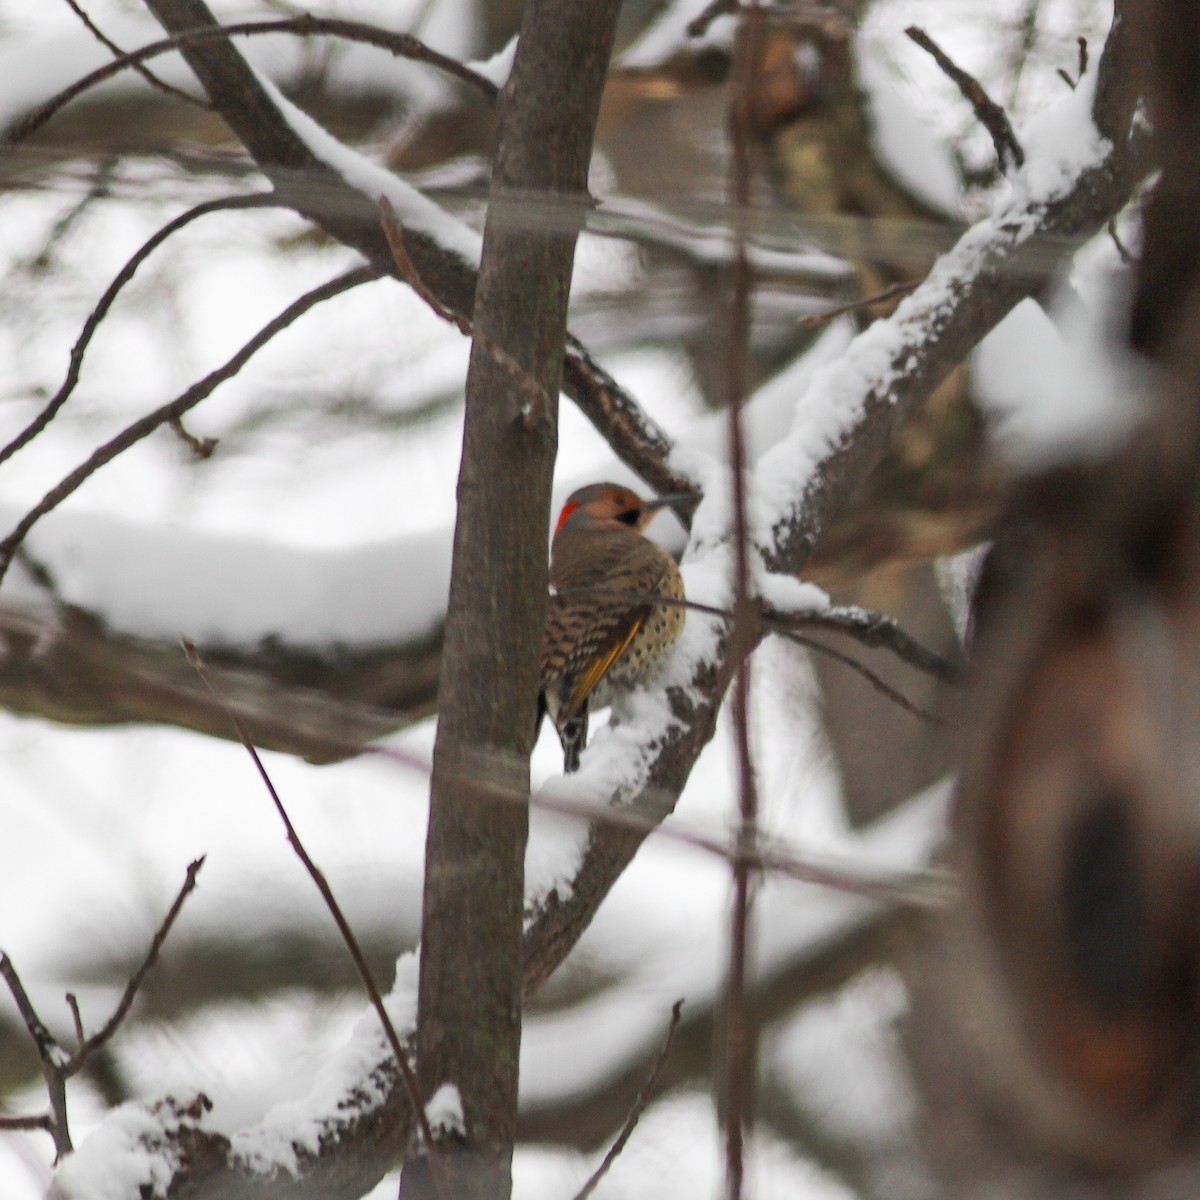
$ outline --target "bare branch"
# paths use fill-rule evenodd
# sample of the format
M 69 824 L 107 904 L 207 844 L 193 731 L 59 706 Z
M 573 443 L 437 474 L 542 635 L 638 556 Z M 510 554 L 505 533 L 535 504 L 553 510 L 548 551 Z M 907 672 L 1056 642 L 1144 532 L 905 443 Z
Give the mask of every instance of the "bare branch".
M 130 64 L 135 71 L 152 87 L 170 97 L 205 110 L 211 110 L 211 105 L 202 99 L 191 95 L 162 80 L 141 62 Z M 66 0 L 67 4 L 94 37 L 120 60 L 126 58 L 126 52 L 106 35 L 95 23 L 77 0 Z
M 146 61 L 181 48 L 231 37 L 286 33 L 304 36 L 325 35 L 368 44 L 402 57 L 429 64 L 472 86 L 486 98 L 494 101 L 498 93 L 496 85 L 456 60 L 432 49 L 410 34 L 393 32 L 363 22 L 307 15 L 268 21 L 249 21 L 187 29 L 129 52 L 82 77 L 11 127 L 4 141 L 10 145 L 20 142 L 35 132 L 64 107 L 83 93 L 128 69 L 139 69 Z
M 53 1135 L 54 1129 L 53 1117 L 48 1113 L 35 1116 L 0 1115 L 0 1130 L 11 1131 L 25 1131 L 42 1130 Z
M 680 999 L 673 1004 L 671 1017 L 663 1044 L 648 1077 L 639 1092 L 624 1124 L 605 1157 L 577 1194 L 574 1200 L 587 1200 L 611 1167 L 624 1148 L 642 1115 L 655 1093 L 657 1082 L 665 1064 L 681 1019 L 684 1001 Z
M 4 577 L 17 550 L 36 523 L 78 489 L 90 476 L 158 428 L 190 411 L 222 383 L 236 375 L 255 353 L 315 305 L 360 285 L 377 279 L 380 275 L 373 267 L 364 266 L 353 269 L 306 293 L 261 329 L 221 367 L 209 374 L 174 400 L 128 426 L 120 433 L 101 446 L 82 464 L 51 489 L 36 506 L 21 519 L 11 533 L 0 542 L 0 581 Z
M 788 614 L 769 609 L 763 612 L 763 621 L 772 629 L 782 632 L 784 628 L 812 627 L 845 634 L 867 647 L 887 649 L 903 662 L 947 684 L 960 684 L 963 679 L 963 665 L 935 652 L 911 636 L 892 619 L 881 613 L 856 607 L 835 607 L 806 613 Z
M 800 318 L 797 324 L 802 328 L 809 330 L 822 328 L 838 317 L 865 310 L 874 306 L 909 294 L 919 286 L 920 280 L 898 282 L 871 296 L 837 306 L 819 313 Z
M 1001 171 L 1006 174 L 1013 168 L 1024 165 L 1025 156 L 1004 109 L 991 99 L 976 79 L 956 65 L 924 30 L 911 25 L 905 32 L 909 38 L 932 56 L 942 70 L 956 85 L 992 138 Z
M 903 662 L 945 683 L 952 684 L 962 683 L 963 667 L 919 642 L 900 627 L 894 620 L 882 613 L 857 607 L 830 607 L 798 612 L 784 612 L 762 603 L 756 606 L 757 618 L 766 629 L 786 637 L 799 628 L 814 628 L 840 633 L 853 638 L 869 648 L 887 649 Z M 559 589 L 559 594 L 565 596 L 588 594 L 664 607 L 677 607 L 732 622 L 735 616 L 726 609 L 686 599 L 678 599 L 634 590 L 593 585 Z
M 121 997 L 111 1016 L 97 1033 L 86 1039 L 82 1037 L 82 1025 L 73 995 L 68 997 L 80 1042 L 78 1048 L 63 1068 L 68 1077 L 78 1073 L 91 1055 L 106 1044 L 114 1035 L 130 1011 L 137 993 L 149 972 L 155 964 L 166 940 L 188 897 L 195 888 L 197 876 L 205 861 L 205 855 L 189 864 L 184 881 L 174 901 L 155 932 L 143 961 L 128 981 Z
M 77 386 L 84 356 L 93 337 L 120 292 L 152 252 L 175 232 L 199 218 L 212 212 L 264 207 L 279 207 L 283 203 L 269 194 L 254 194 L 219 198 L 201 203 L 169 222 L 148 239 L 125 264 L 113 279 L 87 318 L 71 351 L 67 373 L 63 383 L 35 419 L 0 450 L 0 464 L 9 459 L 37 436 L 55 417 Z
M 219 439 L 212 437 L 197 437 L 188 430 L 180 417 L 175 417 L 167 422 L 167 426 L 197 459 L 204 460 L 211 458 L 219 444 Z
M 720 16 L 736 13 L 740 7 L 739 0 L 710 0 L 709 4 L 694 18 L 686 25 L 686 32 L 689 37 L 701 37 L 706 33 L 713 22 Z
M 70 1153 L 73 1148 L 69 1130 L 65 1091 L 67 1055 L 36 1012 L 12 961 L 6 953 L 0 951 L 0 975 L 6 983 L 37 1052 L 47 1090 L 50 1107 L 47 1124 L 37 1126 L 47 1128 L 53 1138 L 57 1160 Z
M 65 1000 L 72 1017 L 76 1043 L 76 1054 L 86 1040 L 80 1009 L 77 998 L 74 993 L 68 991 L 65 995 Z
M 910 714 L 927 723 L 936 726 L 943 726 L 948 723 L 942 718 L 916 705 L 859 660 L 822 642 L 806 637 L 793 629 L 777 629 L 777 633 L 791 641 L 812 651 L 826 656 L 854 671 L 870 683 L 872 687 L 887 699 Z
M 733 505 L 734 605 L 730 640 L 735 643 L 756 641 L 758 622 L 752 591 L 750 538 L 747 493 L 747 452 L 741 415 L 749 385 L 749 349 L 753 284 L 745 216 L 751 201 L 750 145 L 753 126 L 752 104 L 757 78 L 762 68 L 762 30 L 758 0 L 751 0 L 735 42 L 727 123 L 731 151 L 729 194 L 735 213 L 733 257 L 723 385 L 725 394 Z M 744 1144 L 746 1124 L 752 1119 L 757 1059 L 757 1031 L 749 1015 L 747 975 L 753 948 L 752 869 L 741 860 L 733 865 L 733 891 L 722 1044 L 724 1101 L 726 1190 L 729 1200 L 742 1200 L 744 1181 Z M 750 742 L 749 713 L 751 655 L 745 654 L 733 679 L 731 703 L 738 785 L 738 849 L 741 854 L 756 849 L 758 840 L 758 795 Z

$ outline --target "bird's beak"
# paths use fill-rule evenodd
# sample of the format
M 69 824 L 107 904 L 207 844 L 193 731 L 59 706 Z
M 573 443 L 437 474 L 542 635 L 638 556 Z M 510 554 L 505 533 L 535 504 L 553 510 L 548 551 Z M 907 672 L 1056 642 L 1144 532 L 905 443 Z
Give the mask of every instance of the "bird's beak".
M 637 526 L 640 531 L 647 526 L 657 512 L 664 508 L 671 508 L 677 511 L 681 509 L 692 509 L 698 504 L 700 497 L 691 493 L 680 492 L 667 494 L 647 501 L 642 506 L 641 517 Z M 682 523 L 686 529 L 689 523 L 681 519 Z
M 646 501 L 643 506 L 645 511 L 656 511 L 665 507 L 670 507 L 677 510 L 689 507 L 694 507 L 699 503 L 700 497 L 694 493 L 684 492 L 668 494 Z

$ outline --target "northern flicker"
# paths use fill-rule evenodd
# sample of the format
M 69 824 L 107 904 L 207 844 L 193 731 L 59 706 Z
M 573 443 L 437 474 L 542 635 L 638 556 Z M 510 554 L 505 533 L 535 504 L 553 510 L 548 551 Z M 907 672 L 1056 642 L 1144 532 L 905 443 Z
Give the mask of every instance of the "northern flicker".
M 587 736 L 588 713 L 610 705 L 615 694 L 649 677 L 679 635 L 686 615 L 682 605 L 655 603 L 655 597 L 682 601 L 685 589 L 672 555 L 640 533 L 660 508 L 695 502 L 685 493 L 646 501 L 629 489 L 607 482 L 581 488 L 569 497 L 558 519 L 551 547 L 550 579 L 551 591 L 541 653 L 541 706 L 554 722 L 564 749 L 564 771 L 576 771 Z

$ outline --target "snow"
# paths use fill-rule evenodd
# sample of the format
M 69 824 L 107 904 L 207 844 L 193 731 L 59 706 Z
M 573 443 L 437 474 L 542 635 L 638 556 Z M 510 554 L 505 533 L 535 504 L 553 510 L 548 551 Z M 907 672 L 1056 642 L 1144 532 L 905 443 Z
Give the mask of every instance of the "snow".
M 40 522 L 27 544 L 30 555 L 50 573 L 61 600 L 100 614 L 114 631 L 166 639 L 188 637 L 203 645 L 253 646 L 273 637 L 288 645 L 325 647 L 378 645 L 426 636 L 442 622 L 448 593 L 451 545 L 448 528 L 338 551 L 293 548 L 259 539 L 204 535 L 165 525 L 149 526 L 95 514 L 60 511 Z M 37 602 L 37 589 L 15 567 L 3 590 L 27 602 Z M 0 510 L 0 522 L 11 527 L 18 513 Z
M 129 1200 L 143 1193 L 141 1189 L 152 1188 L 164 1195 L 172 1173 L 174 1157 L 155 1147 L 164 1133 L 163 1123 L 155 1114 L 136 1104 L 125 1104 L 111 1111 L 101 1126 L 60 1165 L 51 1196 L 63 1200 Z
M 1123 348 L 1123 335 L 1131 293 L 1131 275 L 1106 233 L 1097 237 L 1077 256 L 1073 278 L 1055 291 L 1047 313 L 1034 299 L 1023 300 L 978 346 L 970 363 L 974 389 L 992 424 L 992 437 L 1003 456 L 1021 472 L 1037 471 L 1055 463 L 1093 460 L 1105 456 L 1129 434 L 1144 413 L 1149 386 L 1148 368 Z
M 1033 200 L 1052 197 L 1068 189 L 1082 172 L 1102 159 L 1111 147 L 1098 131 L 1091 117 L 1098 72 L 1093 69 L 1082 78 L 1075 90 L 1067 90 L 1057 103 L 1046 107 L 1019 130 L 1017 135 L 1026 155 L 1026 163 L 1014 178 L 1014 191 Z
M 805 614 L 822 612 L 830 607 L 830 598 L 824 590 L 814 584 L 802 581 L 794 576 L 771 573 L 763 571 L 755 578 L 755 592 L 777 612 L 788 614 Z
M 989 546 L 985 544 L 968 549 L 959 554 L 937 560 L 936 567 L 937 581 L 953 623 L 960 645 L 965 647 L 970 634 L 972 606 L 980 571 Z
M 518 38 L 514 35 L 501 49 L 485 60 L 472 62 L 467 65 L 473 70 L 500 88 L 504 88 L 510 74 L 515 56 Z
M 275 85 L 260 74 L 259 80 L 286 120 L 313 153 L 343 177 L 346 182 L 373 201 L 385 196 L 391 204 L 403 228 L 423 233 L 440 246 L 472 266 L 478 266 L 482 244 L 481 236 L 392 172 L 332 136 L 305 112 L 287 100 Z
M 460 1093 L 455 1085 L 447 1083 L 440 1086 L 426 1106 L 426 1116 L 430 1127 L 434 1132 L 465 1133 L 465 1121 Z
M 349 1042 L 319 1068 L 307 1092 L 301 1098 L 285 1100 L 272 1108 L 260 1122 L 231 1134 L 233 1152 L 252 1168 L 267 1170 L 277 1166 L 294 1171 L 296 1148 L 316 1152 L 323 1129 L 351 1093 L 365 1106 L 383 1102 L 387 1092 L 379 1068 L 391 1061 L 392 1053 L 375 1010 L 369 1006 L 357 1023 Z M 415 1027 L 419 960 L 415 951 L 398 959 L 395 984 L 384 999 L 387 1013 L 402 1044 Z

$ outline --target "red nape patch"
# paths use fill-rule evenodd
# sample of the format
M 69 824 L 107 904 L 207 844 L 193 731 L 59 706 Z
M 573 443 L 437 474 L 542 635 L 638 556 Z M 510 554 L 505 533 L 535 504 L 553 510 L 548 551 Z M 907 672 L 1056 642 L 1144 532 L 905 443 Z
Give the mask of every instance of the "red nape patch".
M 580 506 L 578 502 L 569 501 L 562 509 L 554 530 L 555 537 L 570 517 Z

